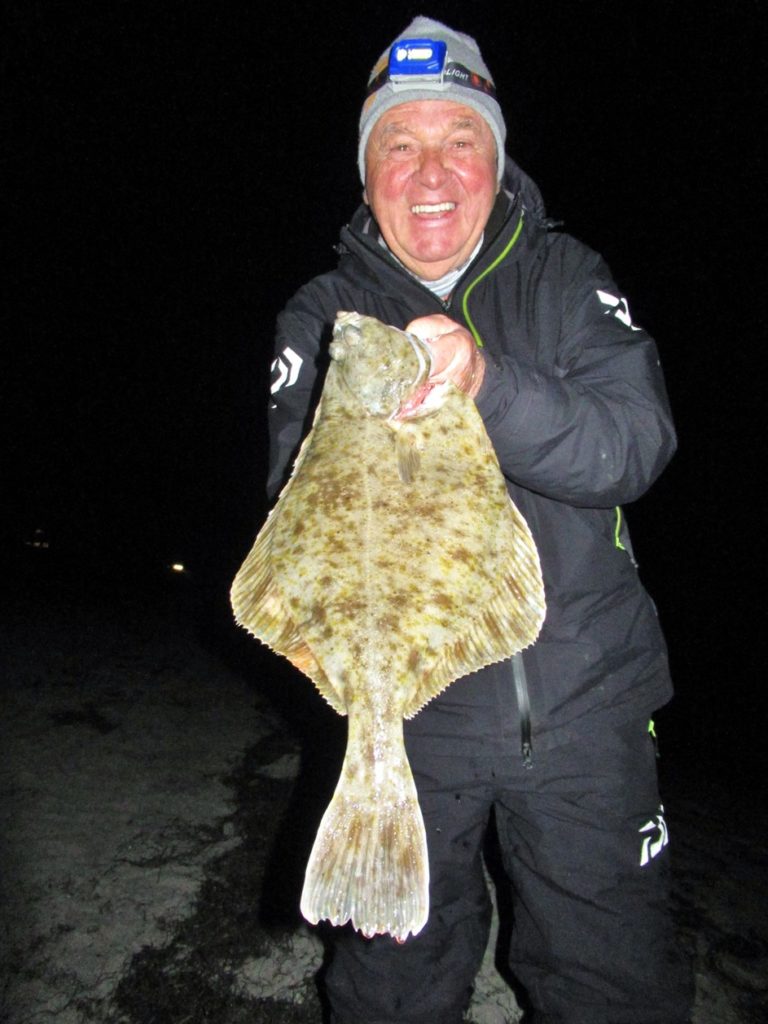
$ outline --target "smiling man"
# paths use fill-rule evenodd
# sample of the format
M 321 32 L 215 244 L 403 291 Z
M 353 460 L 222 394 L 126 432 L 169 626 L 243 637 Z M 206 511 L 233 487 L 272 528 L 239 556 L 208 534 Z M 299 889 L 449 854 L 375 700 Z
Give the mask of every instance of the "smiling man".
M 535 1024 L 684 1024 L 690 1011 L 690 974 L 675 945 L 668 907 L 668 833 L 659 798 L 649 716 L 672 696 L 666 650 L 652 602 L 639 581 L 621 506 L 645 493 L 674 453 L 675 436 L 654 341 L 629 315 L 629 308 L 601 257 L 547 221 L 538 188 L 505 153 L 506 127 L 489 71 L 474 40 L 428 18 L 417 18 L 382 56 L 372 71 L 360 121 L 359 162 L 365 201 L 342 233 L 339 266 L 302 287 L 279 317 L 270 416 L 270 493 L 277 494 L 309 421 L 319 372 L 337 310 L 355 310 L 419 334 L 432 352 L 431 383 L 450 380 L 476 401 L 512 496 L 530 526 L 540 555 L 548 608 L 540 638 L 521 655 L 455 682 L 406 725 L 406 742 L 427 830 L 430 864 L 430 917 L 422 932 L 400 945 L 386 935 L 366 940 L 349 929 L 337 929 L 326 984 L 335 1024 L 460 1024 L 487 941 L 491 906 L 483 873 L 482 850 L 491 813 L 517 902 L 508 963 L 527 994 Z
M 431 282 L 467 263 L 480 241 L 498 190 L 496 145 L 490 128 L 482 116 L 460 103 L 444 100 L 420 101 L 399 105 L 383 115 L 376 123 L 366 147 L 365 196 L 389 250 L 415 275 Z

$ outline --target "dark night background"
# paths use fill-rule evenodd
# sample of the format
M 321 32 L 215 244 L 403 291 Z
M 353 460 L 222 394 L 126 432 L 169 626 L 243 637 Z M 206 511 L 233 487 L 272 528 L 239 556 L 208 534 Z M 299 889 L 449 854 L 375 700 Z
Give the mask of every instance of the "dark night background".
M 282 3 L 265 9 L 248 2 L 62 4 L 12 0 L 2 32 L 10 140 L 4 150 L 12 233 L 6 251 L 5 383 L 2 525 L 10 586 L 31 586 L 26 561 L 38 554 L 86 589 L 97 579 L 138 591 L 170 561 L 185 561 L 216 622 L 226 622 L 228 584 L 262 520 L 267 384 L 275 314 L 300 284 L 334 264 L 337 233 L 357 205 L 356 126 L 366 75 L 381 50 L 418 13 L 429 14 L 477 37 L 496 82 L 509 127 L 509 150 L 540 185 L 550 214 L 606 257 L 638 320 L 657 338 L 679 431 L 680 452 L 652 491 L 627 511 L 644 580 L 657 602 L 670 645 L 679 698 L 663 715 L 670 740 L 699 760 L 760 766 L 766 726 L 762 408 L 765 378 L 764 260 L 758 227 L 767 165 L 761 151 L 766 63 L 758 44 L 760 3 L 462 2 Z M 45 554 L 26 545 L 39 527 L 50 541 Z

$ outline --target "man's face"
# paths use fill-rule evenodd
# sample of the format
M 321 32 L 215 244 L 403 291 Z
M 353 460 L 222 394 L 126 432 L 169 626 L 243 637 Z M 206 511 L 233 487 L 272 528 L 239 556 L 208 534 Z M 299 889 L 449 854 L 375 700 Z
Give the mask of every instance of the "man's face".
M 407 268 L 425 280 L 436 280 L 468 260 L 483 231 L 498 191 L 495 138 L 484 118 L 467 106 L 448 100 L 423 100 L 404 103 L 387 111 L 376 123 L 366 146 L 366 197 L 388 246 Z

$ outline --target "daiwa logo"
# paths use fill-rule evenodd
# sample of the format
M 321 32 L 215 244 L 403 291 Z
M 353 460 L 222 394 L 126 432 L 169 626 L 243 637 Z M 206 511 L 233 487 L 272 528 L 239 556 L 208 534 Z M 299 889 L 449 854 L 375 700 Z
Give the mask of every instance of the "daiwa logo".
M 659 812 L 655 817 L 639 828 L 639 833 L 645 835 L 642 841 L 640 861 L 640 867 L 646 866 L 654 858 L 660 854 L 664 847 L 668 846 L 669 840 L 668 829 L 663 815 L 664 807 L 660 805 Z
M 271 365 L 271 371 L 278 374 L 271 386 L 270 391 L 273 395 L 284 387 L 289 387 L 296 383 L 303 360 L 294 350 L 287 346 Z
M 609 307 L 604 311 L 606 315 L 612 315 L 634 331 L 638 331 L 642 329 L 635 326 L 632 322 L 627 300 L 623 297 L 617 297 L 612 294 L 598 289 L 597 296 L 602 304 Z

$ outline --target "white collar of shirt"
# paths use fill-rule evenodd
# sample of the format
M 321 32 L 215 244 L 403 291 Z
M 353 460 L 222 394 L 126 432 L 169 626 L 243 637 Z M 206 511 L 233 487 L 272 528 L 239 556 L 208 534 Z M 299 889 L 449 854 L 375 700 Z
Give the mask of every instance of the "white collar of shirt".
M 437 280 L 425 280 L 412 272 L 392 253 L 381 235 L 379 235 L 379 244 L 391 254 L 393 258 L 417 280 L 442 300 L 447 300 L 457 282 L 463 274 L 467 267 L 478 254 L 483 243 L 484 235 L 481 236 L 476 246 L 465 263 L 459 267 L 450 271 Z

